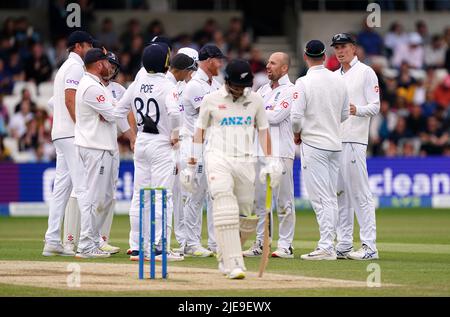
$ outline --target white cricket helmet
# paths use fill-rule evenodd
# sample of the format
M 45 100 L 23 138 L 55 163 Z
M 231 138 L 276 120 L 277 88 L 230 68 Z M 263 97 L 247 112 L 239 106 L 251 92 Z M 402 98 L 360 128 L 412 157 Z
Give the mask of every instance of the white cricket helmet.
M 186 55 L 190 57 L 196 62 L 200 61 L 199 60 L 198 53 L 195 49 L 188 47 L 182 47 L 184 48 L 180 48 L 177 53 L 181 53 Z

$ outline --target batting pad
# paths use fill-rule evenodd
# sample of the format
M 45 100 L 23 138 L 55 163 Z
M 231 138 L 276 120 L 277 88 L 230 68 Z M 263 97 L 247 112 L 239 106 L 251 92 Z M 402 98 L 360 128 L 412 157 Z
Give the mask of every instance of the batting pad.
M 259 219 L 257 215 L 248 216 L 244 216 L 240 215 L 239 220 L 239 225 L 240 237 L 241 245 L 243 246 L 249 237 L 251 237 L 256 231 L 257 226 L 258 222 Z
M 245 268 L 239 236 L 239 214 L 238 205 L 236 199 L 232 194 L 221 193 L 214 197 L 213 202 L 214 221 L 216 240 L 220 254 L 219 259 L 223 259 L 224 269 L 231 271 L 237 267 L 245 270 Z

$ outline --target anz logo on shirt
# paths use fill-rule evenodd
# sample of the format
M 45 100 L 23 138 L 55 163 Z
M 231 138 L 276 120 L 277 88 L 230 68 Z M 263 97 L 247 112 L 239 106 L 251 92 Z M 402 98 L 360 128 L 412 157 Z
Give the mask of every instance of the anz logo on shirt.
M 226 117 L 222 119 L 220 125 L 223 126 L 231 126 L 248 125 L 248 126 L 252 124 L 252 118 L 251 116 L 247 116 L 244 120 L 244 117 L 238 116 L 234 116 L 232 117 Z

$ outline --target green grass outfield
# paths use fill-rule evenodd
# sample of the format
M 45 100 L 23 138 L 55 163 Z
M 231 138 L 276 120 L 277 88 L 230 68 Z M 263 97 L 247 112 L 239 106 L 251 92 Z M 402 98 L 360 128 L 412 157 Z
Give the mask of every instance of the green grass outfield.
M 450 296 L 450 210 L 417 209 L 381 209 L 377 211 L 378 247 L 381 259 L 377 261 L 381 268 L 381 288 L 359 288 L 303 290 L 299 289 L 273 290 L 267 284 L 267 290 L 249 291 L 243 289 L 239 291 L 209 291 L 183 292 L 179 291 L 137 292 L 95 292 L 71 290 L 61 290 L 0 284 L 0 296 L 106 296 L 110 295 L 139 296 Z M 315 247 L 318 236 L 317 225 L 313 211 L 297 211 L 296 231 L 294 244 L 295 260 L 270 259 L 267 272 L 316 277 L 332 278 L 361 281 L 366 281 L 369 273 L 366 266 L 371 262 L 363 262 L 346 260 L 338 261 L 310 262 L 299 260 L 300 255 L 309 252 Z M 71 258 L 54 257 L 48 258 L 41 256 L 44 235 L 47 225 L 47 218 L 10 218 L 0 217 L 0 260 L 59 261 L 72 262 Z M 108 259 L 98 260 L 98 262 L 119 263 L 130 263 L 125 253 L 128 246 L 129 221 L 127 216 L 116 216 L 113 223 L 111 244 L 122 247 L 122 252 Z M 217 268 L 216 258 L 186 258 L 184 262 L 169 265 Z M 248 270 L 257 271 L 260 259 L 245 259 Z M 400 284 L 400 287 L 383 287 L 383 284 Z M 359 248 L 357 234 L 355 236 L 355 246 Z

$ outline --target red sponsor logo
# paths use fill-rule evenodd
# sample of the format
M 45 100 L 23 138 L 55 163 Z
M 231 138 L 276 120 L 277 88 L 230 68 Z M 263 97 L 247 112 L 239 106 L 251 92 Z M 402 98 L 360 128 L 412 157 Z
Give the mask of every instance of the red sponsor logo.
M 288 108 L 289 107 L 289 103 L 288 102 L 283 100 L 281 103 L 281 106 L 284 108 Z
M 379 93 L 379 87 L 377 84 L 374 88 L 375 92 L 378 93 Z
M 178 93 L 173 92 L 175 93 L 173 93 L 173 98 L 176 100 L 178 100 Z
M 105 99 L 104 95 L 100 95 L 96 97 L 97 101 L 100 102 L 104 102 L 105 100 Z
M 293 97 L 293 99 L 297 99 L 298 97 L 298 92 L 294 92 Z
M 220 104 L 219 106 L 218 104 L 218 109 L 223 110 L 227 109 L 227 106 L 224 104 Z

